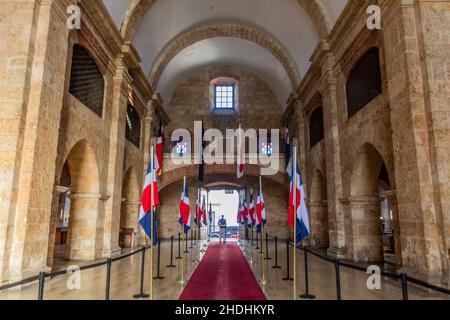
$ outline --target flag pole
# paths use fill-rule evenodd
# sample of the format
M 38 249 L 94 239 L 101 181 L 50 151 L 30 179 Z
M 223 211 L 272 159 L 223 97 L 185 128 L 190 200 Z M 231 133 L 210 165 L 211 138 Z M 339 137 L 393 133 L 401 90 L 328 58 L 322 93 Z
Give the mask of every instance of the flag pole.
M 266 283 L 264 267 L 264 238 L 265 228 L 263 219 L 262 215 L 262 211 L 261 213 L 261 219 L 262 217 L 261 226 L 261 230 L 262 234 L 261 235 L 261 261 L 262 275 L 263 277 L 262 282 L 264 286 Z M 263 198 L 262 181 L 262 176 L 260 176 L 259 179 L 260 201 L 262 205 Z
M 251 254 L 251 264 L 253 264 L 253 252 L 254 254 L 253 245 L 253 238 L 254 232 L 253 234 L 254 228 L 253 219 L 254 215 L 252 218 L 252 216 L 250 217 L 252 222 L 251 227 L 251 249 L 252 247 Z M 247 200 L 249 201 L 247 205 L 248 206 L 247 209 L 248 214 L 250 214 L 250 209 L 249 211 L 250 205 L 250 201 L 251 197 L 253 194 L 253 189 L 250 189 L 250 198 Z M 254 208 L 254 212 L 256 209 L 257 208 Z
M 181 282 L 183 285 L 185 281 L 184 278 L 184 250 L 181 250 L 180 253 L 181 253 L 181 257 L 180 261 L 181 265 Z M 184 200 L 187 180 L 186 176 L 184 176 L 183 183 L 183 202 Z M 180 234 L 183 234 L 185 230 L 185 226 L 182 222 L 182 233 Z M 184 242 L 183 245 L 182 247 L 184 247 Z M 184 239 L 183 242 L 185 241 Z
M 297 234 L 297 205 L 296 207 L 297 198 L 296 200 L 297 194 L 297 146 L 295 142 L 293 150 L 293 191 L 294 223 L 294 229 L 293 262 L 293 296 L 294 300 L 297 300 L 297 281 L 296 283 L 297 276 L 296 259 L 297 237 L 296 232 Z
M 154 154 L 154 147 L 152 144 L 151 149 L 151 164 L 152 168 L 151 185 L 151 189 L 150 187 L 151 193 L 151 226 L 150 230 L 151 235 L 150 258 L 150 281 L 151 279 L 150 286 L 150 300 L 153 300 L 153 250 L 155 239 L 154 240 L 155 235 L 154 230 L 154 182 L 155 175 Z

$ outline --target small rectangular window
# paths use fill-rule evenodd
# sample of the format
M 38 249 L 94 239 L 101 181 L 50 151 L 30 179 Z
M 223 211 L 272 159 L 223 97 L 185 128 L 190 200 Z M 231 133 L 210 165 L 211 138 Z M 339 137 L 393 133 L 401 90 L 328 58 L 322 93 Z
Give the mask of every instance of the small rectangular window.
M 218 109 L 234 109 L 234 85 L 216 85 L 215 88 L 215 108 Z

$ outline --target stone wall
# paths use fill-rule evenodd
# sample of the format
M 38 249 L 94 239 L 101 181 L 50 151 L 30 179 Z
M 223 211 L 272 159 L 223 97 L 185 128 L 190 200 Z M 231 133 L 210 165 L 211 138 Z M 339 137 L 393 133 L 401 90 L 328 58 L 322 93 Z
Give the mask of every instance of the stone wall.
M 193 132 L 194 128 L 194 121 L 199 121 L 203 120 L 205 128 L 216 128 L 225 132 L 225 129 L 236 129 L 239 125 L 239 115 L 241 118 L 243 128 L 266 129 L 273 129 L 282 127 L 281 119 L 283 114 L 283 107 L 269 86 L 259 78 L 243 68 L 230 66 L 231 67 L 225 67 L 205 69 L 194 73 L 186 80 L 181 83 L 177 88 L 166 110 L 171 117 L 171 122 L 167 129 L 167 134 L 178 128 L 185 128 Z M 231 74 L 238 79 L 239 101 L 239 105 L 235 113 L 223 115 L 220 115 L 214 112 L 212 102 L 210 99 L 210 81 L 225 74 L 226 75 Z

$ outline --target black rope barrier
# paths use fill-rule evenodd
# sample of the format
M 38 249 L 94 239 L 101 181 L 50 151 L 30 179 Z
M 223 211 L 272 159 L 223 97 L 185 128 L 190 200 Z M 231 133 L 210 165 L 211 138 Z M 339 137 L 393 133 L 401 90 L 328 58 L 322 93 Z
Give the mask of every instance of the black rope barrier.
M 189 253 L 188 248 L 188 233 L 185 232 L 185 248 L 184 252 L 185 254 Z
M 110 258 L 108 258 L 107 263 L 106 281 L 105 296 L 105 300 L 110 300 L 110 287 L 111 277 L 112 259 Z
M 315 299 L 316 297 L 309 292 L 309 283 L 308 264 L 308 250 L 305 246 L 304 249 L 304 265 L 305 283 L 305 293 L 301 295 L 300 294 L 300 298 L 305 299 Z
M 275 265 L 271 267 L 274 269 L 281 269 L 281 266 L 278 265 L 278 237 L 275 237 Z
M 286 277 L 282 279 L 286 281 L 293 281 L 293 278 L 291 278 L 290 273 L 290 245 L 289 240 L 286 240 Z
M 272 259 L 269 255 L 269 243 L 268 245 L 269 240 L 269 236 L 266 232 L 265 246 L 266 244 L 266 258 L 265 256 L 264 260 L 272 260 Z
M 141 260 L 141 265 L 140 284 L 140 293 L 133 296 L 135 299 L 144 299 L 149 297 L 149 295 L 145 293 L 144 292 L 144 282 L 145 262 L 145 257 L 146 249 L 145 245 L 144 245 L 141 250 L 142 251 Z
M 182 259 L 181 252 L 181 233 L 178 233 L 178 256 L 175 258 L 178 260 Z
M 177 267 L 173 264 L 173 254 L 174 240 L 174 236 L 171 236 L 171 238 L 170 243 L 171 241 L 170 250 L 170 264 L 166 266 L 168 267 L 166 268 L 173 268 Z
M 44 295 L 45 279 L 46 275 L 45 272 L 40 272 L 39 277 L 38 294 L 38 300 L 42 300 L 44 299 Z
M 157 275 L 152 279 L 159 280 L 163 280 L 164 278 L 164 277 L 160 275 L 161 256 L 161 241 L 158 241 L 157 250 Z

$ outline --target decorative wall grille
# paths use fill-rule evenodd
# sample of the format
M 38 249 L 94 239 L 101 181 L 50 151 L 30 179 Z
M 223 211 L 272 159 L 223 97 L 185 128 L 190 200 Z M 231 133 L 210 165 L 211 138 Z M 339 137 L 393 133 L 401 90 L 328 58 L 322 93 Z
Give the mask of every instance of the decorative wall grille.
M 379 49 L 375 47 L 368 50 L 355 66 L 351 73 L 347 82 L 347 93 L 348 117 L 351 118 L 371 101 L 376 97 L 382 93 L 382 84 L 380 63 L 379 54 Z
M 128 105 L 127 109 L 126 124 L 126 139 L 133 143 L 136 147 L 140 148 L 141 125 L 141 121 L 137 112 L 131 105 Z
M 84 48 L 79 45 L 74 45 L 71 71 L 70 85 L 69 92 L 82 103 L 100 117 L 102 117 L 103 111 L 104 87 L 104 81 L 103 76 L 94 60 Z
M 324 130 L 323 113 L 323 109 L 324 108 L 320 107 L 316 109 L 315 110 L 311 116 L 309 126 L 310 148 L 314 147 L 316 145 L 321 141 L 324 139 Z

